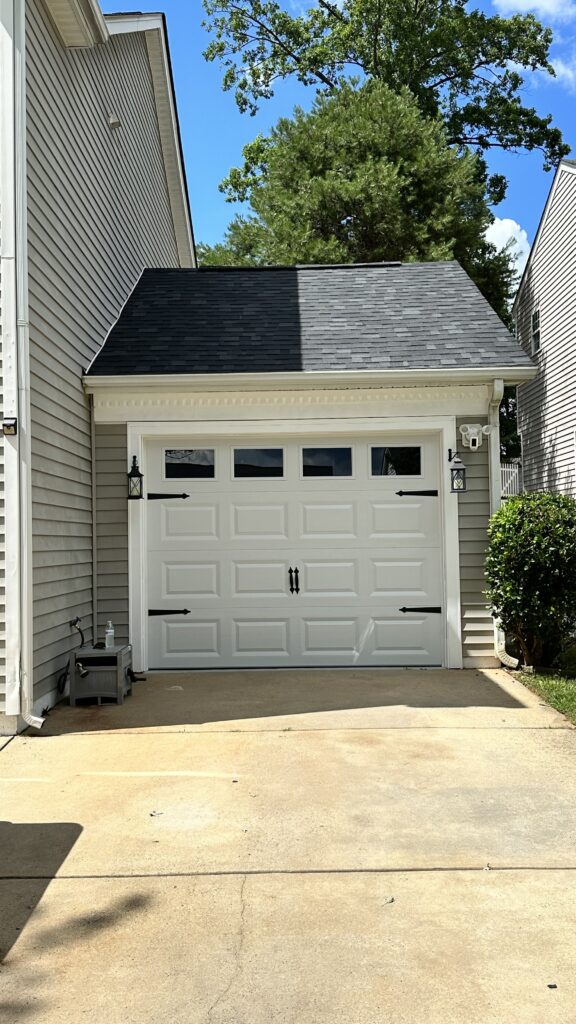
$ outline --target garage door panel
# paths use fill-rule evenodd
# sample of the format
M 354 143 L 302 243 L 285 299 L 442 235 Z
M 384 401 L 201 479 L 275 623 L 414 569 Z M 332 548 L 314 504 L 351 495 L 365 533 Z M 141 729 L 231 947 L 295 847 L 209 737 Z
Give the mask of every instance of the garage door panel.
M 221 627 L 220 621 L 215 619 L 203 619 L 192 621 L 166 621 L 161 623 L 164 650 L 167 657 L 176 659 L 179 663 L 174 667 L 179 667 L 184 660 L 201 656 L 212 659 L 219 659 L 221 651 L 220 639 Z
M 232 563 L 233 597 L 278 597 L 285 599 L 287 595 L 287 585 L 288 575 L 286 563 L 282 561 L 252 561 L 236 561 Z
M 162 599 L 168 600 L 177 598 L 192 601 L 196 599 L 217 598 L 221 596 L 220 585 L 220 565 L 216 562 L 179 562 L 163 562 L 161 569 L 161 576 L 162 580 L 161 595 Z
M 301 539 L 333 539 L 338 538 L 355 539 L 357 535 L 356 514 L 354 503 L 303 503 L 301 507 Z
M 327 559 L 310 559 L 305 556 L 298 559 L 298 566 L 300 573 L 300 590 L 302 599 L 311 596 L 327 598 L 331 596 L 348 598 L 358 596 L 358 559 L 343 560 Z
M 331 656 L 338 654 L 353 657 L 357 651 L 358 619 L 354 617 L 304 616 L 302 620 L 303 630 L 303 654 L 316 657 L 320 655 Z
M 439 541 L 439 509 L 438 498 L 428 498 L 427 502 L 414 500 L 405 500 L 375 501 L 371 503 L 371 522 L 369 530 L 369 540 L 387 544 L 397 542 L 404 544 L 409 541 L 420 546 L 437 546 Z
M 248 504 L 234 504 L 231 508 L 231 537 L 235 540 L 256 540 L 267 539 L 288 540 L 288 511 L 285 504 L 264 505 Z
M 219 508 L 217 503 L 194 504 L 188 499 L 175 499 L 181 502 L 177 507 L 162 503 L 158 509 L 160 516 L 160 539 L 163 544 L 175 544 L 179 546 L 184 543 L 192 545 L 199 542 L 216 541 L 220 539 L 219 518 Z M 153 521 L 149 524 L 153 531 Z
M 440 616 L 429 615 L 414 615 L 400 619 L 390 609 L 390 615 L 374 616 L 372 635 L 372 657 L 376 660 L 384 656 L 391 659 L 396 659 L 396 664 L 414 664 L 418 665 L 441 664 L 442 658 L 437 626 Z
M 233 656 L 251 656 L 255 658 L 274 656 L 288 658 L 290 654 L 289 640 L 290 624 L 288 619 L 275 619 L 257 617 L 253 618 L 236 619 L 232 621 L 233 641 Z
M 408 602 L 414 604 L 437 604 L 441 602 L 441 580 L 438 570 L 438 562 L 435 550 L 426 549 L 422 551 L 397 549 L 384 552 L 378 558 L 370 558 L 370 571 L 371 583 L 370 596 L 389 603 L 393 601 L 400 604 Z

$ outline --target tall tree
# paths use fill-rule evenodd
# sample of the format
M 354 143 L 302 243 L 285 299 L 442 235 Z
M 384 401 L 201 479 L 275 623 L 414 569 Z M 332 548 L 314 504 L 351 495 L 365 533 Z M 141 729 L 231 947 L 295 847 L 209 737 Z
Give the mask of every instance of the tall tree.
M 441 116 L 446 127 L 448 143 L 472 147 L 482 153 L 491 148 L 541 150 L 547 170 L 569 151 L 550 116 L 542 116 L 521 101 L 522 70 L 555 73 L 548 57 L 552 34 L 530 14 L 505 18 L 470 9 L 466 0 L 321 0 L 300 16 L 290 13 L 288 0 L 203 0 L 208 17 L 205 24 L 213 37 L 204 54 L 208 60 L 219 60 L 224 68 L 223 89 L 233 89 L 240 109 L 255 112 L 260 100 L 272 96 L 276 81 L 294 76 L 302 83 L 333 91 L 356 75 L 382 82 L 394 90 L 409 88 L 424 116 Z M 492 189 L 504 189 L 502 178 L 492 182 Z
M 261 136 L 244 148 L 244 166 L 232 170 L 221 187 L 230 201 L 249 201 L 251 214 L 234 218 L 221 245 L 200 249 L 203 264 L 288 264 L 458 259 L 502 317 L 506 317 L 515 279 L 512 257 L 507 250 L 499 251 L 484 238 L 486 229 L 493 219 L 489 206 L 490 193 L 484 161 L 468 149 L 449 145 L 440 119 L 422 117 L 416 99 L 404 87 L 398 92 L 372 80 L 359 87 L 344 84 L 334 95 L 319 94 L 309 114 L 297 108 L 292 119 L 281 119 L 268 137 Z

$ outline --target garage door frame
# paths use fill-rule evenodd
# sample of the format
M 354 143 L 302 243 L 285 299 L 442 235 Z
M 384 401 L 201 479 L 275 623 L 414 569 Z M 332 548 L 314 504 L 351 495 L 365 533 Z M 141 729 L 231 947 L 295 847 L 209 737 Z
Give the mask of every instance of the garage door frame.
M 437 435 L 440 447 L 440 470 L 439 489 L 442 553 L 445 601 L 444 634 L 445 668 L 462 668 L 458 520 L 458 497 L 450 492 L 450 475 L 447 454 L 449 448 L 455 449 L 457 444 L 456 417 L 381 417 L 332 419 L 308 418 L 297 420 L 235 420 L 132 422 L 127 425 L 128 469 L 135 454 L 144 475 L 144 487 L 146 491 L 148 441 L 181 436 L 199 443 L 210 438 L 239 440 L 265 436 L 269 438 L 280 437 L 349 437 L 357 439 L 367 436 L 377 438 L 379 434 Z M 147 501 L 130 501 L 128 520 L 129 627 L 136 671 L 146 671 L 148 667 Z

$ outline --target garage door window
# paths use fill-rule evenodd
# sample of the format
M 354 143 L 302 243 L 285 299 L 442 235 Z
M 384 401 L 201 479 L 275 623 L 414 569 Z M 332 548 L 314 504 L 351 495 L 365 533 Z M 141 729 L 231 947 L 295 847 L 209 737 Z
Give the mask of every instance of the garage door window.
M 311 448 L 302 449 L 302 472 L 304 477 L 352 477 L 352 451 L 350 447 L 338 448 Z
M 417 446 L 412 447 L 380 446 L 371 448 L 371 472 L 373 477 L 380 476 L 421 476 L 421 448 Z
M 271 448 L 264 448 L 260 449 L 234 449 L 234 478 L 282 477 L 284 472 L 284 454 L 283 449 Z
M 165 479 L 180 479 L 215 478 L 215 456 L 214 449 L 166 449 L 165 454 Z

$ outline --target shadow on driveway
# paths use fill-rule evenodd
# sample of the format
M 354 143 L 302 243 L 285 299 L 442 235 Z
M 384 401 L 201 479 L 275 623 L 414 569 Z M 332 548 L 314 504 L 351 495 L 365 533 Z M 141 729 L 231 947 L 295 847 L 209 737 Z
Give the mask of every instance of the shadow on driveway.
M 235 721 L 277 718 L 344 711 L 402 707 L 429 709 L 471 708 L 518 709 L 526 706 L 484 672 L 473 670 L 427 670 L 329 669 L 297 670 L 285 669 L 150 673 L 147 679 L 134 685 L 133 696 L 120 705 L 69 707 L 63 703 L 51 714 L 41 732 L 30 731 L 28 735 L 37 737 L 96 731 L 192 726 Z
M 0 964 L 4 959 L 21 934 L 29 918 L 35 910 L 50 882 L 57 874 L 82 832 L 82 826 L 71 822 L 43 823 L 14 823 L 0 820 L 0 847 L 1 855 L 0 878 Z

